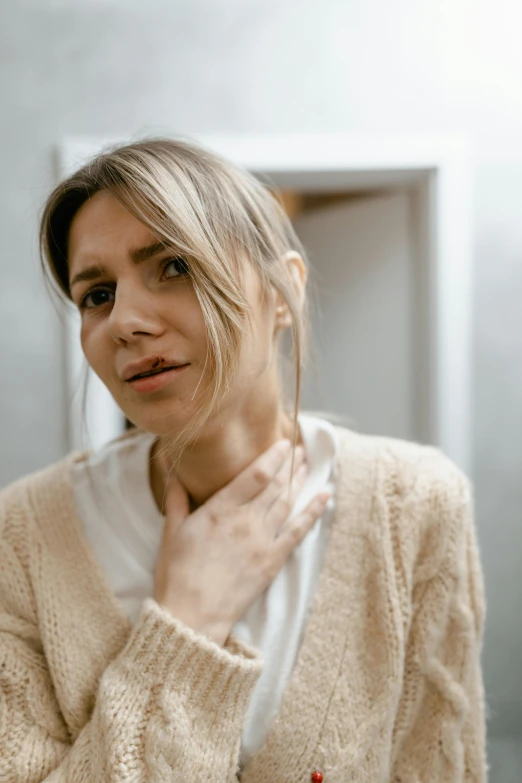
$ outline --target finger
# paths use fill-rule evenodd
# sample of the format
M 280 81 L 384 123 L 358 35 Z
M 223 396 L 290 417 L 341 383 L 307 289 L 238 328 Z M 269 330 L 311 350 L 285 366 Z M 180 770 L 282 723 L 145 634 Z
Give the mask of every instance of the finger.
M 271 508 L 273 504 L 282 498 L 291 499 L 295 479 L 298 472 L 304 463 L 305 457 L 304 449 L 300 446 L 295 449 L 294 456 L 290 453 L 279 471 L 269 483 L 251 502 L 254 507 L 259 510 L 259 513 L 271 513 Z
M 230 502 L 239 505 L 250 501 L 272 481 L 283 465 L 292 448 L 290 442 L 286 439 L 277 442 L 249 465 L 225 487 L 216 494 L 220 501 Z
M 308 467 L 306 463 L 302 463 L 295 471 L 293 476 L 291 482 L 287 482 L 283 489 L 268 508 L 265 513 L 265 517 L 267 526 L 274 536 L 277 536 L 291 514 L 298 496 L 304 485 L 308 476 Z
M 283 528 L 276 540 L 276 550 L 279 556 L 283 558 L 283 562 L 295 548 L 305 537 L 322 515 L 328 501 L 331 496 L 329 492 L 323 492 L 318 495 L 307 505 L 305 509 L 301 512 Z

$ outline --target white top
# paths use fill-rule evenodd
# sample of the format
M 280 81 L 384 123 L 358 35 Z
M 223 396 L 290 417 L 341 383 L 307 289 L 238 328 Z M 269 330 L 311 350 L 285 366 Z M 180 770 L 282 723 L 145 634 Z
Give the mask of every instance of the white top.
M 297 657 L 309 608 L 317 586 L 335 504 L 337 437 L 334 427 L 328 422 L 315 416 L 299 414 L 299 424 L 308 460 L 309 474 L 295 504 L 292 515 L 299 512 L 318 491 L 329 490 L 332 494 L 322 517 L 295 550 L 266 592 L 259 597 L 232 630 L 240 640 L 261 650 L 264 661 L 263 672 L 253 692 L 242 736 L 240 761 L 242 767 L 265 742 L 272 723 L 278 711 Z M 155 436 L 138 431 L 134 437 L 113 441 L 90 455 L 89 459 L 74 465 L 72 477 L 76 503 L 86 537 L 114 592 L 132 621 L 136 619 L 144 599 L 153 595 L 153 575 L 162 535 L 164 520 L 156 505 L 149 483 L 149 458 Z

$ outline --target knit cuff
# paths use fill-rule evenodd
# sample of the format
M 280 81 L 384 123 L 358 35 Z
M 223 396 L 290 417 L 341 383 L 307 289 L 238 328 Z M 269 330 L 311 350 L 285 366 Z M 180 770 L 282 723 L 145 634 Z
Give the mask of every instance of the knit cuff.
M 229 651 L 233 655 L 238 655 L 248 660 L 255 660 L 261 662 L 262 660 L 260 653 L 257 649 L 246 644 L 233 635 L 231 634 L 227 639 L 224 648 Z
M 258 652 L 232 637 L 228 639 L 225 647 L 221 647 L 204 636 L 196 633 L 152 599 L 146 599 L 123 652 L 126 663 L 144 679 L 174 687 L 177 692 L 187 694 L 192 699 L 218 703 L 229 698 L 238 704 L 244 702 L 245 709 L 252 691 L 262 671 L 262 662 Z

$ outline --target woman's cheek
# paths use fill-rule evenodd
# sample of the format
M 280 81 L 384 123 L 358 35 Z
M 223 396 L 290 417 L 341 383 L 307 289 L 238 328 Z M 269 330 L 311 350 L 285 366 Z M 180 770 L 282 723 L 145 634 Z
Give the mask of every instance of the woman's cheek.
M 109 385 L 110 377 L 115 371 L 111 364 L 113 360 L 108 342 L 100 325 L 85 318 L 82 322 L 80 337 L 82 349 L 87 362 L 92 369 L 106 385 Z

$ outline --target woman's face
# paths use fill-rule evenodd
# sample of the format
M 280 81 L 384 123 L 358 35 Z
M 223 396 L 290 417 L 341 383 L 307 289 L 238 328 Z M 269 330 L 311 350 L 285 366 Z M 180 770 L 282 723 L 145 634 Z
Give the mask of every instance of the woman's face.
M 207 346 L 204 318 L 188 272 L 182 261 L 162 246 L 148 228 L 133 216 L 110 194 L 99 191 L 80 208 L 71 225 L 68 251 L 71 294 L 81 313 L 81 342 L 87 361 L 109 390 L 127 417 L 138 426 L 157 435 L 166 435 L 180 430 L 196 411 L 200 394 L 210 382 L 205 369 Z M 220 404 L 220 414 L 244 412 L 248 416 L 252 407 L 259 412 L 266 405 L 272 406 L 278 393 L 275 342 L 275 304 L 271 302 L 261 305 L 260 286 L 255 274 L 247 264 L 247 296 L 253 312 L 253 334 L 245 338 L 237 380 Z

